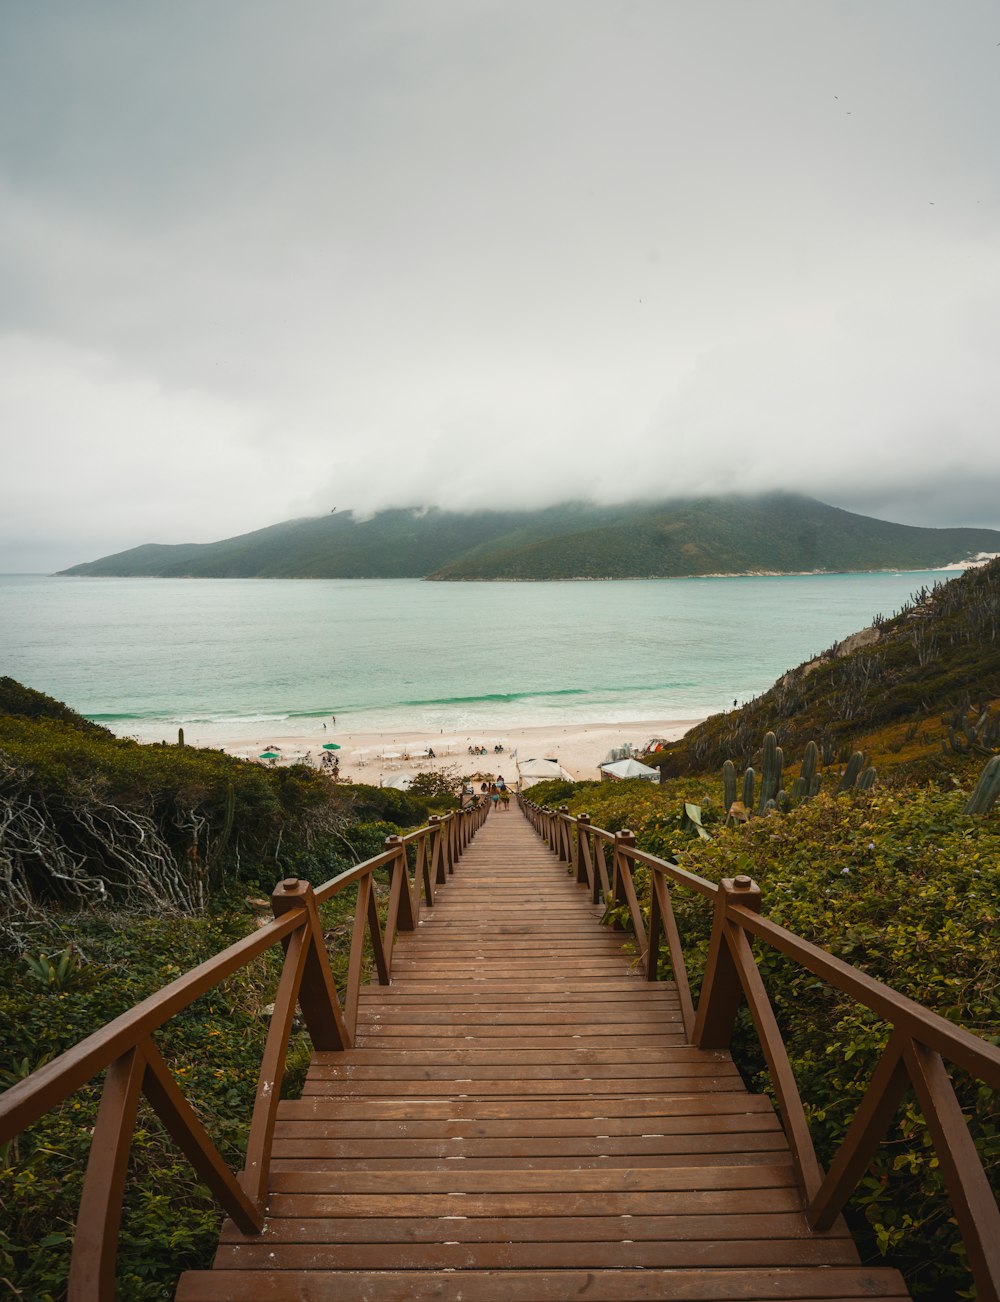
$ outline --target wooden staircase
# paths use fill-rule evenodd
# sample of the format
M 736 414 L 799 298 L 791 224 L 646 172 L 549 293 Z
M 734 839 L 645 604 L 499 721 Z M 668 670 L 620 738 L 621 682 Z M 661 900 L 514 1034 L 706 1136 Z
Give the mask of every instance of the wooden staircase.
M 589 896 L 514 810 L 492 814 L 415 930 L 397 937 L 392 986 L 362 989 L 355 1049 L 315 1054 L 301 1099 L 281 1103 L 276 1124 L 266 1225 L 260 1236 L 245 1235 L 227 1221 L 213 1270 L 185 1273 L 176 1296 L 183 1302 L 231 1299 L 367 1302 L 424 1298 L 463 1302 L 679 1300 L 908 1298 L 897 1271 L 863 1266 L 843 1221 L 821 1235 L 808 1228 L 783 1132 L 768 1098 L 747 1093 L 727 1051 L 700 1051 L 686 1042 L 673 985 L 645 982 L 622 949 L 622 935 L 601 927 Z

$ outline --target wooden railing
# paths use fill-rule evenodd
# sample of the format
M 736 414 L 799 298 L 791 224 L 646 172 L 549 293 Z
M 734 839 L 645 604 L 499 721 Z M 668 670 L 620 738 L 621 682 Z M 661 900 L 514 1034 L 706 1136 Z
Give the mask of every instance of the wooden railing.
M 812 1228 L 829 1230 L 865 1173 L 908 1088 L 912 1088 L 923 1112 L 965 1246 L 979 1301 L 1000 1301 L 1000 1212 L 953 1087 L 946 1062 L 995 1090 L 1000 1090 L 1000 1049 L 958 1026 L 761 915 L 761 891 L 748 876 L 722 879 L 719 886 L 638 848 L 630 831 L 614 833 L 593 826 L 587 816 L 572 817 L 565 806 L 553 812 L 520 797 L 521 808 L 533 827 L 598 902 L 627 907 L 647 980 L 657 980 L 662 935 L 666 942 L 686 1035 L 694 1045 L 707 1049 L 728 1048 L 741 1000 L 746 999 L 768 1070 Z M 877 1014 L 890 1026 L 890 1037 L 850 1126 L 826 1173 L 819 1163 L 781 1033 L 750 944 L 756 937 Z M 693 1000 L 670 894 L 675 887 L 691 890 L 711 901 L 713 923 L 698 1003 Z M 650 870 L 651 891 L 647 916 L 644 912 L 631 877 L 634 863 Z
M 407 835 L 387 837 L 384 852 L 315 888 L 297 878 L 280 881 L 272 896 L 273 920 L 155 993 L 0 1095 L 0 1144 L 12 1139 L 107 1068 L 82 1192 L 71 1261 L 68 1296 L 74 1302 L 109 1302 L 115 1296 L 115 1264 L 127 1165 L 140 1097 L 144 1095 L 201 1179 L 244 1234 L 261 1230 L 274 1127 L 296 1004 L 300 1006 L 313 1045 L 319 1050 L 343 1050 L 353 1044 L 367 933 L 379 982 L 389 984 L 395 934 L 416 927 L 423 902 L 431 906 L 435 887 L 442 886 L 487 813 L 485 807 L 431 819 L 428 826 Z M 153 1033 L 192 1002 L 279 943 L 286 948 L 257 1085 L 244 1168 L 238 1175 L 231 1171 L 185 1097 L 152 1039 Z M 344 1005 L 340 1003 L 329 965 L 318 906 L 355 883 L 357 894 Z M 383 927 L 376 906 L 373 874 L 380 868 L 391 874 L 387 914 Z

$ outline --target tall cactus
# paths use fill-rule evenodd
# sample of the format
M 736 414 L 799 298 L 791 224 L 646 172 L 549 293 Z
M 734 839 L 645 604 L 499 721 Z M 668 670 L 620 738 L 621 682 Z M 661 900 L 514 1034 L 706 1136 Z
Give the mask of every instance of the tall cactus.
M 1000 756 L 994 756 L 985 766 L 974 791 L 964 809 L 964 813 L 985 816 L 989 812 L 1000 793 Z
M 815 741 L 811 740 L 806 746 L 800 771 L 802 779 L 805 785 L 805 795 L 810 798 L 819 792 L 819 776 L 818 771 L 819 749 Z
M 182 726 L 178 730 L 178 746 L 182 748 L 185 744 L 184 731 Z
M 737 798 L 737 781 L 736 770 L 731 760 L 727 759 L 723 766 L 723 800 L 724 810 L 727 816 Z
M 754 800 L 755 782 L 756 776 L 755 771 L 752 767 L 748 767 L 744 774 L 742 786 L 742 799 L 748 813 L 752 811 Z
M 837 788 L 837 793 L 842 794 L 853 788 L 865 767 L 865 755 L 860 752 L 854 752 L 851 756 Z
M 763 747 L 763 768 L 758 815 L 765 814 L 769 802 L 775 801 L 780 787 L 783 768 L 783 754 L 772 731 L 765 735 Z

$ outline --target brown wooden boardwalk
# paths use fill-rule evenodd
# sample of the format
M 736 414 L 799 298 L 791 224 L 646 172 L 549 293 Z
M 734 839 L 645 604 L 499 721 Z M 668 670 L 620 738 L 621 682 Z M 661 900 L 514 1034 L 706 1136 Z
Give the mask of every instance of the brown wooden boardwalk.
M 842 1221 L 827 1235 L 809 1231 L 783 1133 L 768 1099 L 746 1092 L 727 1052 L 697 1050 L 686 1043 L 672 986 L 646 984 L 621 949 L 622 936 L 600 927 L 589 897 L 514 809 L 490 817 L 415 932 L 398 937 L 391 988 L 364 988 L 355 1050 L 315 1054 L 302 1099 L 281 1104 L 275 1134 L 267 1224 L 261 1236 L 245 1236 L 227 1222 L 213 1269 L 182 1277 L 178 1299 L 332 1299 L 349 1302 L 435 1298 L 460 1302 L 553 1302 L 557 1299 L 843 1299 L 910 1296 L 894 1270 L 863 1267 Z

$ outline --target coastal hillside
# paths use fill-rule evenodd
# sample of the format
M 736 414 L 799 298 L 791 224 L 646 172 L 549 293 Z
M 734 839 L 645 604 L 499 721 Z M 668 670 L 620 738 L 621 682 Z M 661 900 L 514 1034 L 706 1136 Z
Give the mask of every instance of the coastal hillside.
M 878 756 L 880 775 L 895 768 L 962 767 L 962 760 L 978 761 L 1000 744 L 1000 563 L 999 559 L 916 593 L 897 615 L 861 630 L 807 662 L 787 671 L 768 691 L 738 709 L 715 715 L 657 754 L 653 761 L 669 776 L 717 771 L 728 758 L 739 766 L 753 762 L 766 732 L 772 730 L 791 762 L 799 758 L 806 743 L 814 739 L 823 751 L 826 763 L 842 762 L 849 752 L 860 749 Z
M 895 524 L 848 512 L 807 497 L 780 493 L 751 497 L 719 497 L 606 507 L 577 502 L 531 511 L 456 513 L 436 509 L 383 511 L 365 519 L 340 510 L 321 517 L 289 521 L 211 544 L 147 544 L 62 571 L 71 576 L 116 576 L 258 578 L 427 578 L 444 581 L 607 579 L 677 577 L 717 574 L 827 572 L 933 568 L 966 559 L 981 552 L 1000 553 L 1000 531 L 988 529 L 933 529 Z

